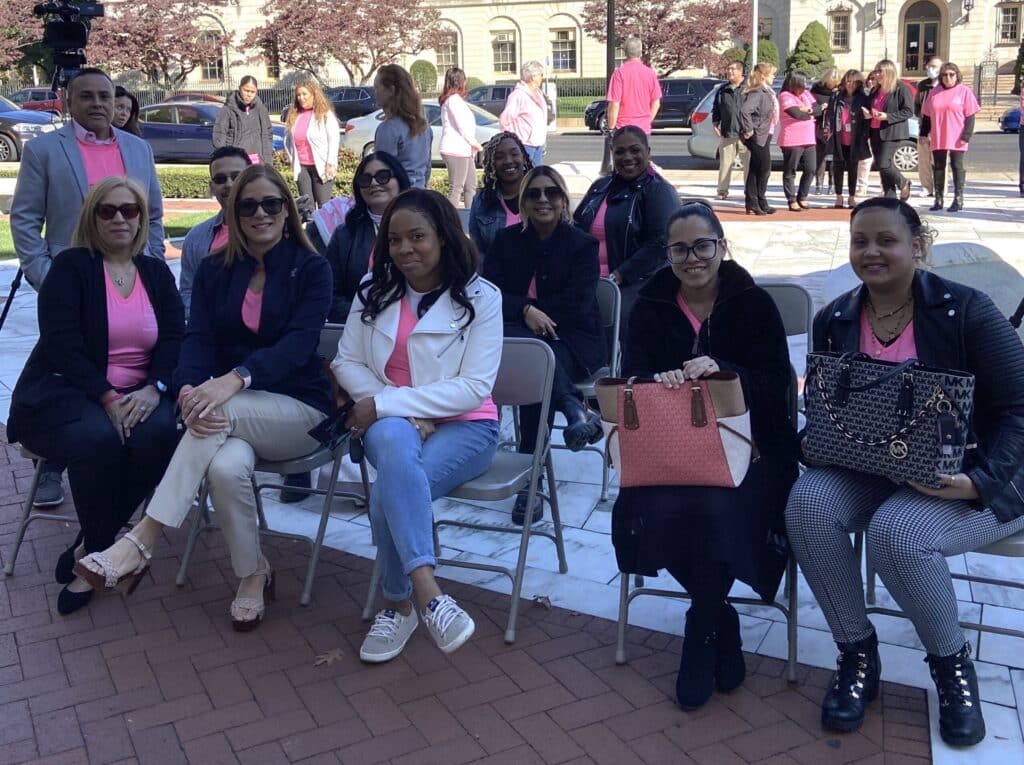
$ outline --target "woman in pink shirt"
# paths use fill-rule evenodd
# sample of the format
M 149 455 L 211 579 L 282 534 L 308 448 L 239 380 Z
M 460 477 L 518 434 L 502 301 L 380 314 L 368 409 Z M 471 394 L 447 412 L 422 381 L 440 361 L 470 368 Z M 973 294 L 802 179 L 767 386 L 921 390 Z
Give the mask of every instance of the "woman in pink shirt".
M 297 85 L 286 124 L 285 149 L 290 158 L 294 177 L 300 194 L 313 197 L 318 208 L 331 200 L 337 163 L 340 140 L 340 124 L 330 103 L 317 83 L 310 80 Z
M 921 115 L 920 136 L 930 137 L 935 177 L 935 199 L 930 211 L 942 210 L 947 158 L 952 169 L 954 192 L 954 202 L 948 207 L 948 212 L 957 212 L 963 209 L 963 194 L 965 182 L 964 156 L 974 131 L 976 113 L 980 110 L 979 103 L 970 88 L 963 84 L 961 72 L 955 63 L 946 63 L 940 68 L 939 85 L 931 90 L 922 106 Z
M 447 168 L 451 185 L 449 199 L 453 206 L 471 208 L 476 191 L 476 156 L 483 148 L 476 138 L 476 121 L 473 113 L 464 99 L 466 92 L 466 77 L 464 71 L 458 68 L 451 68 L 446 72 L 444 89 L 440 97 L 442 127 L 439 150 Z
M 815 172 L 816 160 L 815 116 L 820 115 L 820 107 L 807 87 L 807 77 L 802 71 L 793 71 L 787 75 L 779 95 L 780 129 L 778 142 L 783 154 L 783 186 L 790 210 L 797 212 L 810 207 L 806 201 Z M 798 167 L 802 170 L 798 188 L 794 184 Z

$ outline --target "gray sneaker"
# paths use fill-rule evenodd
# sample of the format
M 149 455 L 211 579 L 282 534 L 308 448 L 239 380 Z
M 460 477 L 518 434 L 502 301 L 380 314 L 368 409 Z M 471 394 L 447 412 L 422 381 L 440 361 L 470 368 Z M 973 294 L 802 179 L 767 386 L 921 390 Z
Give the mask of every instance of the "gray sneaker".
M 380 663 L 388 661 L 399 655 L 417 627 L 418 620 L 414 609 L 407 617 L 394 609 L 385 609 L 378 612 L 370 629 L 362 644 L 359 655 L 361 660 L 368 663 Z
M 475 623 L 471 618 L 456 602 L 451 596 L 441 595 L 431 600 L 421 618 L 438 647 L 444 653 L 452 653 L 460 647 L 471 637 L 475 630 Z
M 40 474 L 33 503 L 33 507 L 42 508 L 60 506 L 65 500 L 60 471 L 55 471 L 44 468 Z

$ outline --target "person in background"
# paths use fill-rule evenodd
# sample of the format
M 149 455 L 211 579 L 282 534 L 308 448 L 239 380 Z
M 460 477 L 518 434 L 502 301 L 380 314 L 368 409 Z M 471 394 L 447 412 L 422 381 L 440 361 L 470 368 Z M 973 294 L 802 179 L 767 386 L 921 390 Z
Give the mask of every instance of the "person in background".
M 949 62 L 942 65 L 939 76 L 941 85 L 932 89 L 922 107 L 920 133 L 929 139 L 934 169 L 934 202 L 930 209 L 935 212 L 943 208 L 947 157 L 952 170 L 954 199 L 947 211 L 960 212 L 964 206 L 964 190 L 966 177 L 964 161 L 975 126 L 975 116 L 981 108 L 972 90 L 963 84 L 962 75 L 956 64 Z
M 741 137 L 740 115 L 744 96 L 744 68 L 742 63 L 733 61 L 727 66 L 726 73 L 727 81 L 720 86 L 714 96 L 712 108 L 712 122 L 714 130 L 719 137 L 719 166 L 716 198 L 722 200 L 727 198 L 735 160 L 738 154 L 741 161 L 744 181 L 749 168 L 749 152 Z
M 783 186 L 789 209 L 795 213 L 811 207 L 805 200 L 809 194 L 816 167 L 815 154 L 815 114 L 819 108 L 814 97 L 807 88 L 807 77 L 802 71 L 792 71 L 786 76 L 778 99 L 780 108 L 780 129 L 778 141 L 783 153 Z M 799 167 L 801 172 L 799 186 L 795 185 L 796 172 Z
M 389 153 L 377 151 L 364 157 L 353 174 L 354 205 L 346 216 L 344 224 L 336 228 L 325 251 L 325 256 L 331 266 L 333 275 L 333 296 L 328 322 L 344 324 L 348 317 L 359 285 L 369 271 L 374 244 L 384 211 L 399 194 L 411 187 L 409 178 L 399 161 Z
M 475 197 L 471 209 L 468 229 L 470 237 L 476 245 L 482 261 L 486 263 L 486 256 L 497 233 L 506 227 L 521 222 L 519 211 L 519 195 L 523 178 L 533 167 L 527 150 L 516 134 L 506 131 L 491 137 L 485 148 L 483 167 L 483 188 Z
M 766 197 L 768 180 L 771 172 L 771 153 L 770 146 L 775 126 L 779 119 L 779 106 L 772 87 L 774 67 L 766 63 L 759 63 L 751 71 L 744 92 L 744 98 L 740 113 L 741 137 L 749 152 L 749 165 L 745 183 L 745 209 L 747 214 L 761 216 L 774 213 L 774 208 L 770 207 Z
M 836 196 L 834 208 L 843 208 L 843 182 L 847 181 L 847 206 L 851 209 L 856 205 L 857 179 L 860 160 L 870 157 L 867 131 L 861 107 L 868 103 L 863 92 L 863 74 L 855 68 L 846 72 L 837 91 L 828 105 L 824 117 L 825 132 L 828 139 L 828 150 L 832 156 L 832 171 Z
M 121 86 L 115 86 L 115 95 L 114 112 L 112 120 L 113 127 L 123 130 L 141 138 L 141 133 L 138 123 L 140 105 L 136 97 L 131 93 Z
M 898 194 L 901 200 L 909 198 L 911 191 L 911 181 L 903 176 L 893 162 L 893 157 L 898 146 L 909 138 L 908 120 L 913 116 L 913 97 L 908 86 L 899 79 L 896 64 L 890 60 L 884 58 L 875 66 L 879 76 L 870 98 L 870 105 L 862 107 L 862 113 L 869 122 L 869 139 L 875 166 L 879 172 L 883 194 L 892 198 Z
M 311 79 L 297 85 L 286 123 L 285 150 L 290 159 L 294 178 L 300 195 L 313 197 L 317 208 L 331 200 L 340 143 L 340 124 L 330 103 L 317 83 Z
M 213 128 L 212 142 L 215 148 L 226 146 L 237 146 L 245 149 L 253 164 L 272 164 L 273 152 L 272 126 L 269 112 L 259 97 L 257 81 L 252 75 L 246 75 L 241 79 L 238 89 L 229 95 L 219 113 Z
M 867 198 L 870 194 L 870 174 L 874 158 L 869 156 L 861 160 L 858 165 L 856 196 L 862 199 Z M 879 72 L 873 70 L 865 76 L 863 96 L 870 96 L 877 84 Z M 864 121 L 864 131 L 868 130 L 867 120 Z M 870 107 L 870 101 L 862 105 Z M 869 144 L 869 154 L 870 152 L 870 142 Z
M 918 155 L 918 172 L 921 196 L 933 196 L 936 190 L 933 181 L 933 164 L 932 151 L 929 137 L 921 135 L 920 131 L 917 139 Z M 917 83 L 917 91 L 914 98 L 914 114 L 920 121 L 922 105 L 932 89 L 940 85 L 939 74 L 944 61 L 938 57 L 931 57 L 925 67 L 926 77 Z M 945 188 L 938 190 L 944 194 Z
M 1018 139 L 1019 161 L 1018 171 L 1019 181 L 1019 195 L 1024 198 L 1024 126 L 1018 128 Z M 1024 88 L 1022 88 L 1018 106 L 1020 113 L 1022 122 L 1024 122 Z
M 534 167 L 543 164 L 547 132 L 548 114 L 547 100 L 540 89 L 545 75 L 543 64 L 535 60 L 524 62 L 520 70 L 520 80 L 508 97 L 504 108 L 499 117 L 499 125 L 503 131 L 512 132 L 521 140 Z
M 195 225 L 186 235 L 181 247 L 181 268 L 179 278 L 179 291 L 184 307 L 186 322 L 189 316 L 194 278 L 202 260 L 212 253 L 225 247 L 228 242 L 228 232 L 225 211 L 234 183 L 244 170 L 252 164 L 247 152 L 243 148 L 232 146 L 223 146 L 212 151 L 209 163 L 209 193 L 218 203 L 219 211 L 212 217 Z
M 84 201 L 70 247 L 59 254 L 41 288 L 38 301 L 40 337 L 15 386 L 6 436 L 45 458 L 66 464 L 80 530 L 75 541 L 58 559 L 54 576 L 64 586 L 57 599 L 57 611 L 65 616 L 87 605 L 95 592 L 89 583 L 72 572 L 77 559 L 106 549 L 161 478 L 177 442 L 174 401 L 168 391 L 181 346 L 184 324 L 182 305 L 169 267 L 161 260 L 143 256 L 148 222 L 144 190 L 131 179 L 112 177 L 97 182 Z
M 376 101 L 383 111 L 385 118 L 376 129 L 374 149 L 396 157 L 405 169 L 414 188 L 426 188 L 431 169 L 432 132 L 423 114 L 421 98 L 409 73 L 397 64 L 386 64 L 379 68 L 373 84 Z
M 466 93 L 466 77 L 463 69 L 451 68 L 446 72 L 443 92 L 439 98 L 441 109 L 441 121 L 440 152 L 448 170 L 451 187 L 448 199 L 456 209 L 461 206 L 471 209 L 476 191 L 476 156 L 483 149 L 476 137 L 476 121 L 473 113 L 464 100 Z
M 815 195 L 821 195 L 826 193 L 829 185 L 826 181 L 826 172 L 830 151 L 830 147 L 826 137 L 823 119 L 825 110 L 835 94 L 840 84 L 839 70 L 835 67 L 829 67 L 823 71 L 819 77 L 809 88 L 811 94 L 814 98 L 817 108 L 815 112 Z
M 642 61 L 642 41 L 637 36 L 629 36 L 622 45 L 626 60 L 613 72 L 609 81 L 606 98 L 607 104 L 606 120 L 608 129 L 612 130 L 634 124 L 650 136 L 652 123 L 658 112 L 662 96 L 662 91 L 656 72 Z

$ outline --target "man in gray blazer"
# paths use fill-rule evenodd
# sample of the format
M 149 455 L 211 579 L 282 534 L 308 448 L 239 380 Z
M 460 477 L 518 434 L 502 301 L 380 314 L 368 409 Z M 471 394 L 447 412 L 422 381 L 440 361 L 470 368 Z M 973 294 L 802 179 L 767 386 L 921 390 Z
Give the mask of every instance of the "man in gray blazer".
M 114 86 L 107 74 L 99 69 L 85 68 L 68 84 L 68 101 L 72 121 L 56 131 L 26 142 L 10 213 L 12 236 L 24 275 L 31 285 L 38 289 L 46 275 L 55 256 L 68 246 L 91 181 L 82 155 L 88 145 L 104 146 L 114 143 L 118 147 L 121 161 L 116 170 L 138 182 L 147 193 L 150 223 L 147 255 L 164 258 L 164 241 L 162 197 L 151 149 L 145 141 L 133 135 L 113 128 Z

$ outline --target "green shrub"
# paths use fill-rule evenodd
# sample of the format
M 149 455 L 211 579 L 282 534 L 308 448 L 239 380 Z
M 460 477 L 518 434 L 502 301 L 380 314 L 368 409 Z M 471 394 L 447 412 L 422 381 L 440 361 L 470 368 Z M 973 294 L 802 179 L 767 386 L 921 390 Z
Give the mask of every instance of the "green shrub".
M 437 92 L 438 88 L 438 72 L 435 66 L 430 62 L 423 60 L 416 60 L 410 67 L 409 72 L 417 88 L 421 94 L 432 94 Z
M 819 21 L 811 21 L 798 38 L 791 54 L 786 62 L 786 71 L 800 70 L 811 77 L 817 77 L 821 72 L 835 64 L 829 34 L 825 27 Z
M 778 68 L 780 63 L 780 55 L 777 47 L 770 39 L 762 39 L 758 41 L 758 48 L 757 63 L 769 63 Z
M 475 77 L 467 77 L 466 84 L 467 90 L 471 90 L 474 88 L 479 87 L 485 84 L 484 81 L 479 78 Z
M 1014 85 L 1012 91 L 1012 95 L 1019 95 L 1024 85 L 1024 39 L 1022 39 L 1018 52 L 1013 72 L 1014 74 Z

